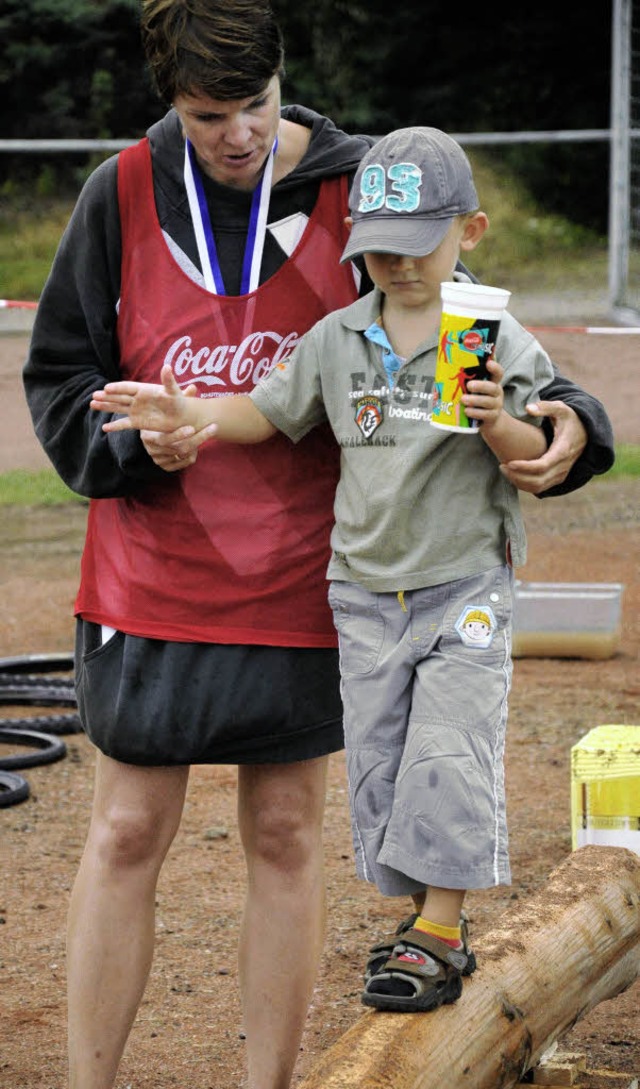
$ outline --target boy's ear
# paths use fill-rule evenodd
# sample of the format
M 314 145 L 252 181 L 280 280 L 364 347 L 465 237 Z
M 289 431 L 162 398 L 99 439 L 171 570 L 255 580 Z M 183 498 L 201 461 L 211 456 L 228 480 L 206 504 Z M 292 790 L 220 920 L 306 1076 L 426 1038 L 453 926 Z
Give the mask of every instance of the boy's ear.
M 344 218 L 344 223 L 348 230 L 350 231 L 353 223 L 353 219 L 350 215 Z
M 489 226 L 489 220 L 486 214 L 482 211 L 478 211 L 467 219 L 464 228 L 460 244 L 461 249 L 469 251 L 475 248 L 482 238 Z

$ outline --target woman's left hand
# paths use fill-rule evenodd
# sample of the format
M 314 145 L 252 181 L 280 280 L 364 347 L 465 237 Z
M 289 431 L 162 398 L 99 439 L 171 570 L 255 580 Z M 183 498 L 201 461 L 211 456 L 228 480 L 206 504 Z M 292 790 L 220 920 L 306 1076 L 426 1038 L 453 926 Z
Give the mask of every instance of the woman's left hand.
M 194 464 L 197 458 L 197 448 L 190 451 L 185 451 L 184 443 L 187 439 L 180 434 L 185 429 L 181 429 L 177 432 L 166 433 L 142 430 L 140 434 L 141 440 L 147 452 L 156 465 L 168 472 L 174 472 Z M 182 439 L 179 452 L 173 441 L 176 436 Z
M 570 470 L 586 447 L 588 437 L 586 429 L 576 412 L 568 405 L 561 401 L 542 401 L 525 406 L 529 415 L 549 418 L 553 426 L 553 441 L 544 455 L 539 459 L 528 461 L 517 460 L 501 464 L 501 470 L 510 482 L 520 489 L 534 494 L 538 494 L 564 482 Z
M 186 426 L 169 433 L 144 430 L 140 432 L 141 440 L 147 452 L 157 466 L 168 472 L 175 472 L 191 466 L 196 462 L 200 446 L 214 436 L 210 434 L 209 427 L 196 432 L 191 426 Z M 197 396 L 196 386 L 189 386 L 185 391 L 185 396 Z

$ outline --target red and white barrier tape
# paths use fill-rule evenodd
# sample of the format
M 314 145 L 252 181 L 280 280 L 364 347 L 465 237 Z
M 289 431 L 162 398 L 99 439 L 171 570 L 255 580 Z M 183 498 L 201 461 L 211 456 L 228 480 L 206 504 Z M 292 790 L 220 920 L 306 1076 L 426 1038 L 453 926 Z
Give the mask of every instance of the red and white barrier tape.
M 38 303 L 36 302 L 0 299 L 0 308 L 19 309 L 37 309 Z
M 640 327 L 592 326 L 529 325 L 528 325 L 525 327 L 533 333 L 546 332 L 558 332 L 582 334 L 611 335 L 640 335 Z M 38 302 L 0 299 L 0 308 L 19 309 L 37 309 Z
M 611 335 L 615 334 L 622 335 L 636 335 L 640 334 L 640 327 L 613 327 L 579 326 L 528 325 L 527 329 L 532 332 L 536 333 L 541 332 L 559 332 L 585 334 Z

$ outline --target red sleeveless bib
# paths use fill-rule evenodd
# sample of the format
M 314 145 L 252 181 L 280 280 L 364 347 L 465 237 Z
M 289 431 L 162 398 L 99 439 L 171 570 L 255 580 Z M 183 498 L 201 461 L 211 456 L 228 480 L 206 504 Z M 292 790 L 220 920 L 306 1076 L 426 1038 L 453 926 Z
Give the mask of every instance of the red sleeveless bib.
M 132 634 L 165 640 L 326 647 L 336 644 L 325 579 L 340 453 L 328 428 L 317 428 L 296 446 L 282 435 L 254 447 L 212 442 L 201 448 L 195 465 L 156 484 L 141 487 L 134 497 L 92 500 L 76 612 L 85 618 Z M 323 181 L 315 208 L 297 248 L 276 274 L 254 292 L 242 297 L 215 297 L 188 278 L 171 255 L 156 216 L 149 143 L 145 140 L 120 153 L 118 180 L 123 249 L 121 298 L 117 325 L 123 378 L 157 382 L 162 364 L 169 362 L 181 386 L 196 383 L 200 396 L 218 396 L 250 391 L 261 376 L 292 351 L 302 335 L 323 315 L 354 300 L 356 293 L 351 266 L 338 264 L 346 240 L 347 178 Z

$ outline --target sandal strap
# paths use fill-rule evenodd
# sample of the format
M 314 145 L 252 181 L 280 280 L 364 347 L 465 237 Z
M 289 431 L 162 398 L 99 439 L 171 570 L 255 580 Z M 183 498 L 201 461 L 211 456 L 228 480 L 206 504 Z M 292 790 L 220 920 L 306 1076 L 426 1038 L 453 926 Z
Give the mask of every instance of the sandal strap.
M 409 948 L 414 947 L 428 954 L 445 966 L 449 965 L 460 972 L 467 966 L 468 956 L 463 949 L 456 950 L 436 937 L 425 932 L 413 928 L 402 935 L 401 941 L 397 942 L 393 952 L 392 960 L 397 961 L 397 954 L 405 946 Z M 384 967 L 385 971 L 390 969 L 390 961 Z M 404 966 L 406 962 L 399 962 Z
M 398 979 L 404 979 L 412 983 L 417 979 L 428 980 L 434 984 L 446 980 L 451 968 L 435 961 L 431 961 L 436 965 L 436 970 L 428 971 L 424 964 L 413 963 L 399 960 L 391 957 L 386 963 L 383 970 L 373 977 L 372 980 L 377 980 L 393 978 Z
M 380 955 L 386 952 L 390 955 L 397 944 L 400 936 L 412 928 L 415 922 L 418 917 L 418 913 L 413 913 L 399 924 L 394 933 L 381 938 L 368 952 L 372 955 Z

